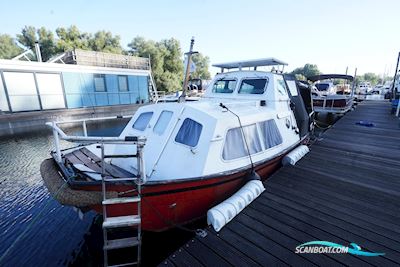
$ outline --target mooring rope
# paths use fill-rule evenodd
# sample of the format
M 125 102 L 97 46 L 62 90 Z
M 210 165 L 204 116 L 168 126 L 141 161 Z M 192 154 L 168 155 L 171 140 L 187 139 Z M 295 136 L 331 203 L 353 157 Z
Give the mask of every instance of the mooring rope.
M 157 209 L 145 199 L 143 198 L 140 199 L 143 200 L 144 200 L 149 207 L 155 211 L 155 214 L 165 223 L 169 225 L 177 228 L 184 231 L 193 233 L 198 234 L 203 230 L 199 229 L 194 230 L 181 225 L 181 224 L 176 223 L 171 220 L 168 219 L 161 214 L 158 209 Z

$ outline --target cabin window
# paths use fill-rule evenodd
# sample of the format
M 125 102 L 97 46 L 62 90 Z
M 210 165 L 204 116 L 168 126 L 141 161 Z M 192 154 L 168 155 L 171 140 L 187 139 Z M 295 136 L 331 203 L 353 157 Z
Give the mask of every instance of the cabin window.
M 314 85 L 316 86 L 316 88 L 320 91 L 327 91 L 328 87 L 329 89 L 329 84 L 325 83 L 318 83 Z
M 278 77 L 277 80 L 277 88 L 278 92 L 282 95 L 286 95 L 288 90 L 287 91 L 287 87 L 285 82 L 282 77 Z
M 267 79 L 243 79 L 240 86 L 239 91 L 240 94 L 263 94 L 265 91 L 266 86 L 268 81 Z
M 291 96 L 298 96 L 297 87 L 296 82 L 293 80 L 286 80 L 286 82 L 288 86 Z
M 272 119 L 270 120 L 264 121 L 259 123 L 262 135 L 262 139 L 264 144 L 265 149 L 268 149 L 278 145 L 282 143 L 282 137 L 280 133 L 274 120 Z
M 162 111 L 153 129 L 154 133 L 159 134 L 157 135 L 162 135 L 165 131 L 172 117 L 173 113 L 174 112 L 168 111 Z
M 154 112 L 145 112 L 139 115 L 139 116 L 134 123 L 132 127 L 137 130 L 144 131 L 148 125 L 152 117 L 153 113 Z
M 213 93 L 233 93 L 234 89 L 235 91 L 237 81 L 234 79 L 221 79 L 223 80 L 218 80 L 214 83 L 213 88 Z
M 248 152 L 243 137 L 242 130 L 239 126 L 238 128 L 229 129 L 226 136 L 223 152 L 223 159 L 227 160 L 231 160 L 248 156 Z M 255 154 L 262 151 L 262 147 L 257 129 L 256 124 L 251 124 L 253 125 L 244 126 L 243 131 L 248 147 L 250 154 Z
M 243 138 L 242 130 L 239 128 L 234 128 L 228 130 L 225 140 L 225 142 L 222 156 L 224 160 L 230 160 L 240 158 L 246 156 L 247 154 Z
M 105 76 L 104 74 L 95 74 L 94 77 L 94 83 L 95 91 L 98 92 L 104 92 L 106 91 Z
M 175 141 L 182 144 L 192 147 L 193 147 L 197 146 L 202 130 L 203 126 L 199 123 L 191 119 L 187 118 L 183 121 L 183 122 L 175 138 Z
M 123 92 L 127 92 L 128 90 L 128 77 L 125 75 L 119 75 L 118 77 L 118 81 L 119 91 Z

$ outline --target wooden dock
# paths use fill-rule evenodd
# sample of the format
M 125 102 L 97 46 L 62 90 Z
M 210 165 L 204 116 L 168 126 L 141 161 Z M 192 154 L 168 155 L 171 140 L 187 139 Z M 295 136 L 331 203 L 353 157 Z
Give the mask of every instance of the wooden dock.
M 283 167 L 265 182 L 266 191 L 228 224 L 218 234 L 211 228 L 206 229 L 207 237 L 195 237 L 159 265 L 162 266 L 268 266 L 285 265 L 304 266 L 335 266 L 339 265 L 356 266 L 399 266 L 400 262 L 400 134 L 399 119 L 390 114 L 390 105 L 388 101 L 362 102 L 356 110 L 347 114 L 330 129 L 323 134 L 323 139 L 311 145 L 311 152 L 293 167 Z M 295 247 L 301 244 L 312 240 L 321 240 L 333 242 L 347 246 L 351 243 L 356 243 L 365 251 L 386 253 L 384 256 L 370 257 L 347 254 L 295 254 Z M 362 120 L 374 123 L 373 127 L 360 126 L 355 123 Z

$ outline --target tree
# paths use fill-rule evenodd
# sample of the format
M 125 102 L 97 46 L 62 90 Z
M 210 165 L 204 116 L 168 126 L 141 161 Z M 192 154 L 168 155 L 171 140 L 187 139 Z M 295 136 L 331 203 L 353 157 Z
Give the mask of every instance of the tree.
M 192 78 L 196 78 L 208 80 L 212 78 L 211 77 L 208 67 L 209 69 L 210 60 L 208 56 L 204 56 L 200 53 L 198 53 L 193 55 L 192 60 L 196 67 L 196 69 L 191 75 Z
M 68 28 L 60 27 L 56 29 L 56 33 L 58 37 L 58 40 L 56 45 L 58 51 L 64 51 L 62 52 L 69 51 L 74 49 L 78 49 L 89 50 L 89 44 L 90 34 L 82 32 L 74 25 L 73 25 Z
M 23 52 L 23 49 L 18 46 L 15 39 L 10 36 L 11 35 L 5 34 L 0 34 L 0 58 L 3 59 L 10 59 L 14 57 Z
M 94 51 L 106 52 L 118 54 L 122 54 L 123 50 L 120 43 L 120 36 L 116 35 L 117 36 L 113 36 L 111 32 L 102 30 L 104 31 L 99 31 L 95 33 L 93 37 L 89 38 L 89 48 Z
M 296 75 L 296 74 L 300 74 L 306 77 L 310 77 L 312 76 L 321 74 L 321 73 L 318 69 L 317 65 L 313 64 L 310 64 L 308 63 L 304 65 L 304 67 L 297 68 L 290 73 Z
M 39 43 L 43 61 L 46 61 L 59 52 L 57 50 L 56 48 L 56 44 L 53 32 L 44 28 L 45 27 L 41 27 L 41 28 L 37 30 L 38 40 L 39 38 Z
M 296 79 L 299 80 L 306 81 L 307 79 L 304 75 L 300 74 L 295 74 Z
M 157 88 L 158 90 L 167 91 L 174 91 L 178 90 L 182 87 L 183 75 L 183 71 L 182 54 L 179 42 L 174 38 L 163 40 L 156 42 L 152 40 L 147 40 L 142 37 L 135 37 L 128 45 L 130 49 L 129 53 L 141 57 L 150 57 L 151 61 L 152 70 Z
M 38 39 L 36 33 L 36 28 L 32 26 L 26 26 L 21 30 L 21 34 L 18 34 L 17 37 L 18 42 L 29 49 L 30 49 L 34 48 L 35 42 L 39 40 Z
M 376 85 L 378 83 L 379 77 L 379 76 L 374 73 L 365 73 L 363 76 L 364 80 L 371 83 L 371 85 Z
M 35 42 L 39 42 L 42 57 L 43 61 L 46 61 L 57 53 L 56 48 L 54 35 L 52 31 L 45 29 L 47 28 L 42 27 L 36 30 L 36 28 L 32 26 L 25 26 L 22 30 L 21 34 L 16 35 L 19 43 L 20 43 L 28 49 L 32 49 L 34 51 Z

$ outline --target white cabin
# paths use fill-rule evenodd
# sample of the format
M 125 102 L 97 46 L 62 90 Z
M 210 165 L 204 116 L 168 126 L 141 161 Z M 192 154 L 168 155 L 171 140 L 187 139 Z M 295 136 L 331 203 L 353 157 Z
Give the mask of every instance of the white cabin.
M 203 98 L 194 102 L 172 103 L 161 103 L 144 106 L 138 110 L 122 132 L 120 137 L 131 136 L 146 136 L 147 140 L 144 149 L 144 156 L 148 182 L 169 181 L 179 179 L 200 177 L 227 172 L 233 172 L 238 169 L 250 167 L 249 151 L 254 164 L 267 161 L 290 150 L 300 142 L 299 133 L 294 115 L 290 107 L 289 89 L 294 94 L 293 88 L 289 88 L 282 74 L 262 71 L 233 71 L 217 74 L 209 85 Z M 137 164 L 134 159 L 113 159 L 111 163 L 133 172 Z M 127 153 L 133 147 L 111 145 L 105 149 L 116 154 Z M 89 148 L 95 153 L 99 155 L 100 151 L 94 145 Z M 230 110 L 220 106 L 220 102 Z

